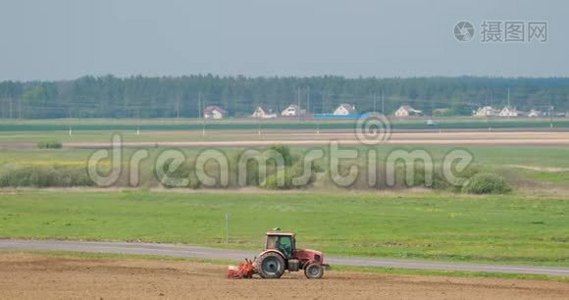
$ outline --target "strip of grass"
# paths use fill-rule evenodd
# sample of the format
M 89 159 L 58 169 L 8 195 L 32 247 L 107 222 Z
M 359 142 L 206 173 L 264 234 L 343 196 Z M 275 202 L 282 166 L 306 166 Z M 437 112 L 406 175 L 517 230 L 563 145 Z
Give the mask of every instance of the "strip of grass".
M 168 131 L 173 130 L 186 130 L 201 131 L 205 125 L 210 130 L 255 130 L 261 125 L 263 129 L 310 130 L 318 128 L 322 130 L 331 129 L 354 129 L 356 125 L 356 120 L 343 120 L 283 119 L 258 121 L 251 119 L 232 119 L 209 121 L 204 122 L 197 119 L 148 119 L 144 120 L 128 119 L 58 119 L 56 120 L 0 120 L 0 132 L 12 132 L 16 131 L 29 132 L 67 131 L 70 127 L 77 131 L 113 131 L 134 130 L 138 129 L 147 131 L 152 130 Z M 512 119 L 483 119 L 468 117 L 461 118 L 445 118 L 437 119 L 435 127 L 426 125 L 428 119 L 391 119 L 391 126 L 395 129 L 422 129 L 429 128 L 452 129 L 481 129 L 492 128 L 496 129 L 523 128 L 549 128 L 552 124 L 556 128 L 569 128 L 569 120 L 556 118 L 551 121 L 547 119 L 531 119 L 526 118 Z
M 455 271 L 422 270 L 410 269 L 380 268 L 382 267 L 358 267 L 338 266 L 333 269 L 339 271 L 365 272 L 392 275 L 430 276 L 445 276 L 456 277 L 479 278 L 498 278 L 507 279 L 530 280 L 541 280 L 563 282 L 569 282 L 569 277 L 563 276 L 551 276 L 545 275 L 523 274 L 505 273 L 487 272 L 477 272 Z
M 176 242 L 227 248 L 258 250 L 262 247 L 263 234 L 265 230 L 278 226 L 286 230 L 297 231 L 299 246 L 320 249 L 329 254 L 497 263 L 569 266 L 569 200 L 536 198 L 516 195 L 477 197 L 434 193 L 419 194 L 327 193 L 230 193 L 120 192 L 26 192 L 0 195 L 0 237 L 50 239 L 121 240 L 137 240 L 151 242 Z M 229 243 L 225 242 L 225 215 L 229 215 Z
M 560 146 L 516 146 L 515 155 L 512 155 L 512 148 L 508 146 L 470 146 L 466 149 L 473 155 L 476 164 L 490 166 L 516 166 L 564 168 L 569 168 L 569 148 Z M 0 165 L 8 163 L 16 163 L 26 165 L 30 164 L 34 165 L 39 164 L 43 165 L 56 164 L 64 165 L 69 164 L 76 164 L 86 165 L 88 158 L 96 150 L 88 149 L 0 149 Z M 381 145 L 372 147 L 377 150 L 378 160 L 383 162 L 391 152 L 399 149 L 412 150 L 421 149 L 426 151 L 432 156 L 435 163 L 441 162 L 445 155 L 457 147 L 433 145 L 422 146 L 394 145 Z M 294 154 L 300 155 L 312 149 L 326 149 L 326 147 L 319 146 L 309 147 L 292 146 L 291 149 Z M 188 159 L 195 159 L 203 148 L 181 148 Z M 228 156 L 237 155 L 244 150 L 229 147 L 217 149 Z M 126 148 L 123 153 L 123 161 L 128 162 L 133 153 L 138 149 Z M 361 158 L 365 157 L 365 153 L 371 148 L 366 146 L 346 147 L 352 149 L 359 149 Z M 147 147 L 153 158 L 166 148 Z
M 569 171 L 542 171 L 524 170 L 518 171 L 526 177 L 541 182 L 558 183 L 569 184 Z

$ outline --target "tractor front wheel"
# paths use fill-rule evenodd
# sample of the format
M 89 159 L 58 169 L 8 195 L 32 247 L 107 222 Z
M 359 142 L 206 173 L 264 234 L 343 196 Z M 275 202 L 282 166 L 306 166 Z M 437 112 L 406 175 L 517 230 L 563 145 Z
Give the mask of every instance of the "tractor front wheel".
M 324 273 L 324 269 L 322 265 L 318 264 L 309 264 L 305 269 L 304 271 L 305 275 L 308 279 L 318 279 L 322 278 Z
M 279 254 L 272 252 L 268 252 L 259 257 L 257 261 L 258 271 L 259 275 L 263 278 L 271 279 L 275 279 L 279 278 L 284 274 L 285 270 L 285 262 L 283 258 Z

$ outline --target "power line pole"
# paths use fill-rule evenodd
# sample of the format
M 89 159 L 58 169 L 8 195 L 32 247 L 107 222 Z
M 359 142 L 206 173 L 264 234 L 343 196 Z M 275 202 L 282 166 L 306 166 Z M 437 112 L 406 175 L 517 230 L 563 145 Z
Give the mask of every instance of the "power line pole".
M 136 122 L 137 126 L 136 133 L 137 136 L 140 135 L 140 105 L 137 105 Z
M 551 95 L 550 93 L 549 98 L 549 112 L 550 124 L 550 128 L 553 128 L 553 121 L 552 117 L 553 109 Z
M 382 88 L 381 93 L 382 109 L 382 114 L 386 115 L 385 114 L 385 101 L 384 92 Z
M 229 242 L 229 234 L 230 222 L 230 218 L 231 218 L 229 213 L 227 212 L 226 211 L 225 218 L 225 243 L 228 244 Z
M 261 125 L 260 120 L 261 116 L 258 113 L 257 109 L 261 109 L 262 111 L 262 104 L 258 103 L 257 102 L 257 107 L 255 109 L 254 114 L 257 124 L 257 129 L 258 136 L 261 136 Z
M 198 119 L 201 119 L 202 118 L 202 114 L 201 99 L 201 92 L 202 91 L 198 92 Z
M 69 124 L 68 134 L 71 138 L 72 134 L 72 116 L 71 107 L 69 107 L 68 110 L 68 116 L 69 120 L 68 118 L 69 123 L 68 126 Z
M 258 131 L 257 129 L 258 136 L 261 136 L 262 135 L 261 130 L 261 121 L 259 116 L 256 116 L 255 118 L 257 123 L 257 127 Z
M 202 136 L 205 136 L 206 134 L 206 120 L 205 113 L 204 115 L 202 111 L 202 114 L 202 132 Z M 204 111 L 207 106 L 207 102 L 205 99 L 204 102 L 202 105 L 204 109 Z M 201 95 L 201 93 L 199 94 Z M 200 97 L 201 100 L 201 96 Z
M 300 109 L 301 111 L 300 106 L 300 88 L 297 88 L 297 112 L 296 110 L 298 120 L 300 121 Z
M 507 106 L 509 111 L 513 111 L 512 110 L 510 103 L 510 88 L 508 88 L 507 91 Z M 512 113 L 508 113 L 508 120 L 511 116 L 509 115 Z
M 179 119 L 180 115 L 180 96 L 178 96 L 176 102 L 176 118 Z
M 494 93 L 493 88 L 490 93 L 490 101 L 491 105 L 490 106 L 491 110 L 488 114 L 488 121 L 489 131 L 492 131 L 492 118 L 494 113 L 494 109 L 493 105 L 494 101 Z
M 12 119 L 13 115 L 12 99 L 10 96 L 9 101 L 9 118 Z
M 306 114 L 309 115 L 310 113 L 310 87 L 308 87 L 307 90 L 307 105 Z
M 372 95 L 373 99 L 373 110 L 375 114 L 377 111 L 377 103 L 376 94 L 375 91 Z

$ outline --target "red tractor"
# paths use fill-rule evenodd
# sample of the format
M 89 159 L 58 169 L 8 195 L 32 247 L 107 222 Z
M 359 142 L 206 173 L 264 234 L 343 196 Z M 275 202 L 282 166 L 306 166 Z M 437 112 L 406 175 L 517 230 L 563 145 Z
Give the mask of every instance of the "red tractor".
M 296 248 L 295 233 L 273 232 L 266 232 L 266 238 L 265 249 L 256 259 L 254 263 L 255 272 L 259 274 L 262 278 L 279 278 L 284 274 L 285 270 L 292 272 L 303 270 L 306 277 L 310 279 L 321 279 L 324 273 L 324 268 L 329 267 L 324 262 L 324 258 L 323 253 L 315 250 L 301 249 Z

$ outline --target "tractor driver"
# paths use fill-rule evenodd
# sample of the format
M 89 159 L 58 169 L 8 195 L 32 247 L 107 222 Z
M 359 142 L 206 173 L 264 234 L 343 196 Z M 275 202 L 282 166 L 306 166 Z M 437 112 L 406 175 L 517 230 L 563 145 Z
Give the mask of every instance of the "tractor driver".
M 289 237 L 280 237 L 278 240 L 278 249 L 284 253 L 286 257 L 291 257 L 292 255 L 292 251 L 291 238 Z

